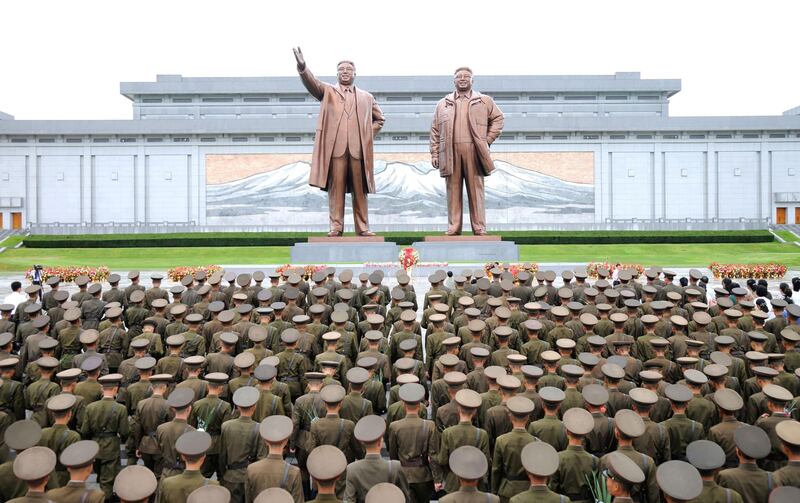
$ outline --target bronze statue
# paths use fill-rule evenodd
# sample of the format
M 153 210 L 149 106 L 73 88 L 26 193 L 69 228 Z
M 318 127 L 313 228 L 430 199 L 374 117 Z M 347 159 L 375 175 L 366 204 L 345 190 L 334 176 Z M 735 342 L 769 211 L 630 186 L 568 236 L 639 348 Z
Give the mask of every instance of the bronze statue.
M 341 61 L 337 66 L 338 84 L 332 85 L 321 81 L 315 77 L 307 67 L 300 47 L 294 49 L 298 72 L 305 87 L 321 103 L 312 158 L 309 185 L 328 191 L 330 231 L 327 236 L 342 236 L 346 193 L 351 192 L 355 230 L 359 236 L 375 236 L 369 230 L 368 217 L 367 194 L 376 192 L 373 168 L 373 138 L 380 131 L 385 119 L 373 96 L 355 86 L 355 65 L 349 61 Z
M 473 76 L 471 69 L 463 67 L 456 69 L 454 77 L 455 91 L 441 99 L 437 104 L 431 128 L 430 145 L 433 165 L 446 180 L 448 203 L 448 228 L 445 235 L 460 235 L 462 231 L 463 193 L 462 186 L 466 185 L 472 230 L 475 235 L 486 235 L 484 180 L 495 169 L 490 154 L 489 146 L 501 135 L 504 122 L 503 114 L 491 97 L 482 94 L 472 88 Z

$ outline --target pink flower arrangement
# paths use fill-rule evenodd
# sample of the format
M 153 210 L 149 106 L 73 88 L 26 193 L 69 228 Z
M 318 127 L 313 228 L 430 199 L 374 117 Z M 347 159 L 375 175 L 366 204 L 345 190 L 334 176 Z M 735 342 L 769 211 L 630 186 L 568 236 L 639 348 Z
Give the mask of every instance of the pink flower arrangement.
M 94 282 L 105 281 L 111 273 L 107 266 L 94 267 L 76 266 L 64 266 L 62 267 L 44 267 L 41 271 L 41 279 L 43 283 L 49 278 L 55 276 L 60 277 L 62 282 L 72 282 L 79 276 L 84 275 L 89 277 Z M 34 270 L 32 269 L 27 271 L 26 276 L 27 280 L 32 280 L 34 275 Z
M 185 266 L 175 267 L 168 270 L 167 275 L 171 281 L 179 282 L 185 275 L 190 275 L 194 276 L 198 271 L 204 271 L 208 277 L 222 270 L 221 266 L 215 265 L 208 265 L 206 266 L 191 267 Z
M 784 277 L 787 271 L 787 266 L 777 263 L 755 264 L 721 264 L 716 262 L 712 262 L 709 267 L 714 277 L 719 278 L 725 277 L 730 278 L 779 279 Z
M 401 250 L 399 255 L 399 259 L 401 267 L 407 272 L 420 262 L 420 258 L 419 253 L 415 248 L 411 247 L 406 247 Z
M 644 266 L 640 264 L 612 263 L 606 261 L 604 262 L 589 262 L 586 267 L 589 277 L 594 278 L 598 278 L 598 269 L 604 268 L 608 270 L 611 276 L 617 270 L 636 270 L 640 276 L 644 271 Z
M 327 265 L 322 264 L 301 266 L 289 264 L 285 264 L 276 268 L 276 273 L 283 275 L 286 273 L 293 273 L 298 275 L 305 279 L 312 277 L 314 273 L 327 268 Z
M 519 272 L 526 271 L 532 275 L 535 275 L 539 269 L 539 263 L 512 263 L 508 265 L 508 271 L 517 279 Z M 488 278 L 492 279 L 491 269 L 502 266 L 500 264 L 492 262 L 484 265 L 485 273 Z

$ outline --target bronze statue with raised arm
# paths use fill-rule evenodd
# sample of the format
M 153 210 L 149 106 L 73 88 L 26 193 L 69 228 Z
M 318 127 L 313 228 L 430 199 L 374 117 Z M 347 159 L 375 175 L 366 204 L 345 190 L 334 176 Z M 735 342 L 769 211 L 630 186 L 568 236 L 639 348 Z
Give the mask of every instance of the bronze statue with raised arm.
M 356 73 L 354 64 L 350 61 L 341 61 L 337 66 L 338 84 L 334 85 L 319 81 L 308 68 L 300 47 L 294 49 L 298 72 L 305 87 L 321 103 L 312 158 L 309 185 L 328 191 L 330 236 L 342 236 L 344 225 L 345 194 L 351 192 L 355 230 L 359 236 L 375 236 L 369 229 L 367 194 L 376 192 L 373 168 L 373 138 L 380 130 L 385 120 L 381 110 L 372 95 L 354 85 Z

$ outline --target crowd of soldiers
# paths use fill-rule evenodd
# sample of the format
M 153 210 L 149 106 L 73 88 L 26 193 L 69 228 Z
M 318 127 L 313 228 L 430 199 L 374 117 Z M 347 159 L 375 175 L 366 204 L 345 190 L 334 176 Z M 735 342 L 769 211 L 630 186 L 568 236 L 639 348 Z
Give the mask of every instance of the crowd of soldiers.
M 301 271 L 193 274 L 166 290 L 160 274 L 153 274 L 147 289 L 133 270 L 124 289 L 119 274 L 110 274 L 107 286 L 83 276 L 74 280 L 79 292 L 69 295 L 57 276 L 26 287 L 27 301 L 0 306 L 0 501 L 106 502 L 301 502 L 305 501 L 392 502 L 624 502 L 779 503 L 800 501 L 800 351 L 800 306 L 775 298 L 766 313 L 753 302 L 753 293 L 732 282 L 711 290 L 698 270 L 691 270 L 683 287 L 670 270 L 622 270 L 615 278 L 603 269 L 590 281 L 586 269 L 514 273 L 500 264 L 488 271 L 434 272 L 427 293 L 418 296 L 408 275 L 400 270 L 390 290 L 382 271 L 360 274 L 328 268 L 304 278 Z M 86 482 L 96 472 L 99 490 Z

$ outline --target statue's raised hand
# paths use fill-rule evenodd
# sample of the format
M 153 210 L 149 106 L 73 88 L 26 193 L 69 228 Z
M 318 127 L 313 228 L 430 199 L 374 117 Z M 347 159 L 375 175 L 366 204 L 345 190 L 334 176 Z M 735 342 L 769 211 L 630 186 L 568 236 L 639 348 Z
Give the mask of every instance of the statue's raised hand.
M 293 49 L 294 55 L 297 62 L 297 65 L 299 70 L 303 70 L 305 68 L 306 64 L 301 49 L 298 47 L 294 48 Z

